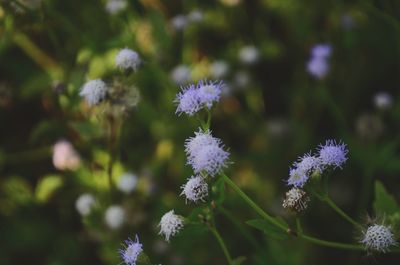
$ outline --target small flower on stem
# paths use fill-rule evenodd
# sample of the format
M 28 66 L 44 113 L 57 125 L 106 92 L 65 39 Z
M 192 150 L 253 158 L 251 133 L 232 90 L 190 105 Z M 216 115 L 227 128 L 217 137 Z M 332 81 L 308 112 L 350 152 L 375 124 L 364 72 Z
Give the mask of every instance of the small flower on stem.
M 181 195 L 185 195 L 186 199 L 186 201 L 189 200 L 196 203 L 200 201 L 204 202 L 204 200 L 208 195 L 208 185 L 205 180 L 202 176 L 192 176 L 187 182 L 187 183 L 182 186 L 182 191 Z
M 295 188 L 295 187 L 286 192 L 286 197 L 283 202 L 283 207 L 287 209 L 293 210 L 299 213 L 303 211 L 307 208 L 310 199 L 306 192 L 298 188 Z
M 372 224 L 374 225 L 369 226 L 365 232 L 364 233 L 362 240 L 360 242 L 365 245 L 365 247 L 369 250 L 380 252 L 384 252 L 388 251 L 391 246 L 393 246 L 397 245 L 397 242 L 396 242 L 392 231 L 390 227 L 388 226 L 381 225 L 377 224 Z
M 163 215 L 159 224 L 160 230 L 159 235 L 164 235 L 167 242 L 169 242 L 170 237 L 175 235 L 183 228 L 184 224 L 184 218 L 181 216 L 174 214 L 174 210 L 172 210 Z
M 122 258 L 126 265 L 135 265 L 139 255 L 141 254 L 143 250 L 142 246 L 143 246 L 140 242 L 139 244 L 139 239 L 137 235 L 136 234 L 135 241 L 129 238 L 125 242 L 124 248 L 119 250 L 119 252 Z

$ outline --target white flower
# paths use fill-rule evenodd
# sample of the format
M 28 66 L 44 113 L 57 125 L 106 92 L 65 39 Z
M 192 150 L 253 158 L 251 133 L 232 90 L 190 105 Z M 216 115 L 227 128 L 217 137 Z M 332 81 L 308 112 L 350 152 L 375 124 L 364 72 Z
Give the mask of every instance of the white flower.
M 97 104 L 101 102 L 105 97 L 108 89 L 106 84 L 101 80 L 97 79 L 86 82 L 81 90 L 79 96 L 84 97 L 90 107 Z
M 80 215 L 85 216 L 89 215 L 94 206 L 96 202 L 96 201 L 93 195 L 86 193 L 81 195 L 80 195 L 76 201 L 75 206 Z
M 229 65 L 224 61 L 216 61 L 211 64 L 211 66 L 210 73 L 213 78 L 218 79 L 225 77 L 229 71 Z
M 137 182 L 138 180 L 136 175 L 132 173 L 124 173 L 120 178 L 117 184 L 117 188 L 121 191 L 127 194 L 128 194 L 134 190 L 137 184 Z
M 188 20 L 186 16 L 181 14 L 176 16 L 171 19 L 171 24 L 173 28 L 177 31 L 180 31 L 184 29 L 188 24 Z
M 217 138 L 215 138 L 211 135 L 211 131 L 209 130 L 205 132 L 200 129 L 199 128 L 199 132 L 195 132 L 195 136 L 190 138 L 185 141 L 185 151 L 189 159 L 194 157 L 199 151 L 201 148 L 207 145 L 218 145 L 222 142 Z
M 127 4 L 126 0 L 108 0 L 106 4 L 106 9 L 111 15 L 116 14 L 126 9 L 127 5 Z
M 199 201 L 203 201 L 204 203 L 204 199 L 208 196 L 208 185 L 203 177 L 199 176 L 192 176 L 187 182 L 186 184 L 182 186 L 182 191 L 181 195 L 185 195 L 186 199 L 192 201 L 196 203 Z
M 183 85 L 189 82 L 191 77 L 191 72 L 188 66 L 184 65 L 178 65 L 172 70 L 170 76 L 173 81 L 178 85 Z
M 109 228 L 113 229 L 117 229 L 121 227 L 124 222 L 125 218 L 125 212 L 123 208 L 121 206 L 117 205 L 113 205 L 108 207 L 105 213 L 105 221 Z
M 365 247 L 369 250 L 377 251 L 378 252 L 386 252 L 389 248 L 389 247 L 397 245 L 390 227 L 382 225 L 375 224 L 368 227 L 366 232 L 364 232 L 364 236 L 363 238 L 360 242 L 365 245 Z
M 115 58 L 115 62 L 117 67 L 123 70 L 126 70 L 130 68 L 134 71 L 136 71 L 141 62 L 141 60 L 137 52 L 127 48 L 125 48 L 120 50 Z
M 53 147 L 53 159 L 52 157 L 54 167 L 60 170 L 75 170 L 80 167 L 81 161 L 80 156 L 78 153 L 71 144 L 71 143 L 65 140 L 59 140 Z
M 240 49 L 239 54 L 239 59 L 242 63 L 247 64 L 253 64 L 258 61 L 258 60 L 260 56 L 259 52 L 257 48 L 251 45 L 247 46 L 245 46 Z
M 187 16 L 188 21 L 190 22 L 197 23 L 202 21 L 204 16 L 203 17 L 203 13 L 199 10 L 192 10 Z
M 291 189 L 286 193 L 286 197 L 283 202 L 283 207 L 289 209 L 293 210 L 297 212 L 301 212 L 305 210 L 307 207 L 310 200 L 309 196 L 302 190 L 295 187 Z
M 174 210 L 172 210 L 163 215 L 159 224 L 160 230 L 159 234 L 165 236 L 166 241 L 170 242 L 169 241 L 170 237 L 175 235 L 183 228 L 184 224 L 184 218 L 181 216 L 174 214 Z
M 391 95 L 389 93 L 385 92 L 380 92 L 376 94 L 373 99 L 374 104 L 377 109 L 385 110 L 390 108 L 393 104 L 393 99 Z

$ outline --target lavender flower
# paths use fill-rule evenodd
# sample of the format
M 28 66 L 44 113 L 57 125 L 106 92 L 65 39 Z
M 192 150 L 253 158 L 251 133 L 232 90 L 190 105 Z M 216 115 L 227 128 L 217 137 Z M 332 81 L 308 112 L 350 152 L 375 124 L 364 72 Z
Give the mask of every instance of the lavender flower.
M 123 70 L 126 70 L 130 68 L 134 71 L 136 71 L 141 62 L 141 60 L 137 52 L 127 48 L 124 48 L 119 51 L 115 58 L 115 62 L 117 67 Z
M 169 242 L 170 237 L 175 235 L 182 229 L 184 225 L 184 221 L 183 217 L 178 215 L 174 214 L 174 210 L 172 210 L 163 215 L 159 224 L 160 230 L 159 234 L 163 234 L 164 235 L 167 242 Z
M 101 80 L 99 79 L 95 79 L 97 80 L 92 80 L 85 83 L 79 94 L 80 96 L 84 97 L 90 107 L 91 106 L 96 105 L 102 101 L 105 97 L 108 89 L 106 84 Z
M 318 171 L 316 172 L 321 172 L 321 163 L 320 159 L 313 156 L 309 153 L 307 153 L 297 161 L 293 164 L 293 168 L 291 168 L 289 174 L 289 178 L 287 182 L 289 186 L 290 185 L 297 187 L 303 187 L 309 178 L 309 177 L 313 172 Z
M 303 187 L 309 178 L 309 175 L 305 173 L 305 172 L 298 168 L 291 168 L 289 172 L 289 179 L 287 180 L 287 184 L 291 186 L 299 187 Z
M 199 201 L 203 201 L 204 203 L 204 199 L 208 196 L 208 185 L 205 180 L 202 176 L 192 176 L 187 182 L 187 183 L 182 186 L 182 191 L 181 195 L 185 195 L 186 199 L 186 201 L 188 200 L 192 201 L 196 203 Z
M 317 44 L 312 48 L 311 53 L 311 57 L 308 63 L 307 64 L 307 71 L 312 75 L 318 79 L 323 79 L 328 73 L 330 69 L 330 67 L 328 61 L 330 56 L 331 56 L 332 49 L 330 45 L 326 44 Z
M 119 252 L 122 258 L 126 265 L 135 265 L 139 255 L 141 254 L 143 250 L 142 246 L 143 246 L 140 242 L 139 244 L 139 239 L 137 235 L 136 234 L 135 241 L 129 238 L 125 242 L 124 248 L 119 250 Z
M 340 142 L 338 143 L 337 144 L 335 140 L 327 140 L 325 144 L 326 145 L 320 145 L 319 148 L 319 158 L 322 167 L 332 166 L 335 168 L 339 167 L 340 169 L 344 163 L 345 163 L 347 159 L 346 154 L 347 156 L 348 151 L 345 144 Z
M 217 138 L 214 138 L 211 134 L 211 130 L 203 131 L 200 128 L 199 131 L 195 132 L 195 136 L 190 138 L 185 141 L 185 151 L 189 159 L 194 157 L 199 151 L 201 148 L 207 145 L 218 145 L 222 142 Z
M 177 96 L 174 102 L 178 104 L 177 108 L 176 113 L 185 113 L 190 116 L 192 116 L 201 109 L 201 104 L 199 99 L 198 94 L 197 88 L 193 85 L 189 85 L 189 86 L 182 88 L 182 90 Z
M 197 86 L 198 96 L 200 103 L 208 107 L 206 108 L 211 108 L 213 103 L 214 102 L 218 102 L 220 98 L 221 92 L 224 85 L 225 84 L 221 81 L 207 81 L 203 80 L 205 81 L 200 81 Z
M 379 252 L 386 252 L 389 248 L 389 247 L 397 245 L 390 227 L 382 225 L 375 224 L 370 226 L 369 226 L 365 232 L 363 238 L 360 242 L 365 245 L 365 247 L 369 250 L 371 250 Z

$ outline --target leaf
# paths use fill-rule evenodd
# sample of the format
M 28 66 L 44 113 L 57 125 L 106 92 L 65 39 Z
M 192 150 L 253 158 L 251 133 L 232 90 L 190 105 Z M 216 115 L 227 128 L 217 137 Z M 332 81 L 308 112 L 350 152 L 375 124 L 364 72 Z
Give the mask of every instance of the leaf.
M 252 220 L 246 221 L 246 225 L 247 224 L 257 229 L 262 231 L 268 236 L 272 238 L 281 240 L 286 239 L 288 238 L 288 234 L 280 228 L 279 228 L 272 224 L 268 221 L 263 219 L 254 219 Z M 281 218 L 274 218 L 276 221 L 287 227 L 288 226 L 286 222 Z
M 388 193 L 383 185 L 380 181 L 376 181 L 375 184 L 375 200 L 373 204 L 374 210 L 375 210 L 375 214 L 384 215 L 390 215 L 395 214 L 395 213 L 400 211 L 399 205 L 397 203 L 393 196 Z
M 243 263 L 247 258 L 243 256 L 240 256 L 233 260 L 233 264 L 235 265 L 239 265 Z
M 63 181 L 61 177 L 62 176 L 54 175 L 48 175 L 41 179 L 37 185 L 35 192 L 36 199 L 40 202 L 47 202 L 56 191 L 57 190 L 63 185 Z

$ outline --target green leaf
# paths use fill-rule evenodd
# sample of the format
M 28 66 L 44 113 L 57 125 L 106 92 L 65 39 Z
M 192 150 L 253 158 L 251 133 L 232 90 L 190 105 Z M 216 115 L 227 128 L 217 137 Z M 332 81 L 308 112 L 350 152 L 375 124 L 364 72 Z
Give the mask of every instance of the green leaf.
M 272 238 L 281 240 L 286 239 L 288 238 L 288 234 L 286 232 L 272 224 L 268 221 L 264 219 L 255 219 L 247 221 L 245 223 L 257 229 L 262 231 L 268 236 Z M 287 227 L 288 226 L 287 224 L 283 219 L 279 218 L 274 218 L 276 221 L 282 224 Z
M 36 187 L 35 194 L 36 198 L 38 201 L 43 203 L 48 201 L 51 197 L 63 184 L 63 180 L 61 176 L 57 175 L 50 175 L 43 177 L 38 183 Z
M 388 193 L 383 185 L 380 181 L 376 181 L 375 184 L 375 200 L 373 204 L 374 210 L 375 210 L 375 214 L 384 215 L 390 215 L 395 214 L 395 213 L 400 211 L 400 209 L 396 201 L 393 196 Z
M 239 265 L 243 263 L 247 258 L 243 256 L 240 256 L 233 260 L 233 264 L 235 265 Z

